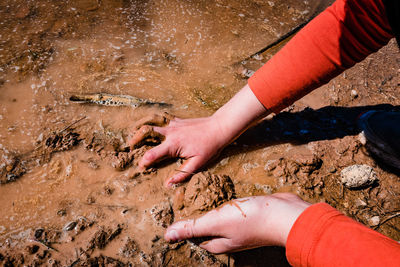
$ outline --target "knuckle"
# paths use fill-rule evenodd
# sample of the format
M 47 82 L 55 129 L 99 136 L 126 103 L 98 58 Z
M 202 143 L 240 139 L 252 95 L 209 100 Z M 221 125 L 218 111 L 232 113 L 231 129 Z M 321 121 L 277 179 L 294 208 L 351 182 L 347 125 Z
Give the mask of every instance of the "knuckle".
M 169 137 L 168 143 L 169 147 L 176 148 L 180 146 L 180 143 L 178 139 L 173 137 L 171 137 L 170 139 Z
M 139 130 L 144 133 L 152 131 L 152 126 L 148 125 L 144 125 L 142 126 L 141 126 Z
M 157 153 L 153 150 L 149 150 L 149 152 L 148 150 L 144 156 L 145 159 L 151 161 L 155 160 L 157 157 Z
M 185 225 L 187 232 L 188 237 L 191 238 L 195 237 L 196 231 L 194 226 L 194 222 L 193 220 L 189 220 Z

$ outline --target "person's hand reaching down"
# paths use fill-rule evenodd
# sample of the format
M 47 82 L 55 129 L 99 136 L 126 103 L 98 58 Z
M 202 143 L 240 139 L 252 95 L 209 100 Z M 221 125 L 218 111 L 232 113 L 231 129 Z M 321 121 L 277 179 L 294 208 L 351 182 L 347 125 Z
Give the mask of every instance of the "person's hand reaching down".
M 205 249 L 213 253 L 221 253 L 232 252 L 264 246 L 285 246 L 288 235 L 295 221 L 305 209 L 311 205 L 293 194 L 287 193 L 279 193 L 268 196 L 249 197 L 230 201 L 198 218 L 176 222 L 167 228 L 164 238 L 168 241 L 173 242 L 194 238 L 209 237 L 213 239 L 201 243 L 200 247 Z
M 178 183 L 183 181 L 219 153 L 229 140 L 221 129 L 219 124 L 215 117 L 211 117 L 192 119 L 181 119 L 175 118 L 170 120 L 168 125 L 164 127 L 152 126 L 146 125 L 140 128 L 128 143 L 131 147 L 142 141 L 143 137 L 160 135 L 165 137 L 162 143 L 146 152 L 139 164 L 139 167 L 146 168 L 157 162 L 167 158 L 182 158 L 187 160 L 180 168 L 179 172 L 174 175 L 166 181 L 167 185 Z
M 142 126 L 128 142 L 131 147 L 138 145 L 147 137 L 164 137 L 162 143 L 146 152 L 139 164 L 139 167 L 146 168 L 157 162 L 167 158 L 182 158 L 186 160 L 175 175 L 166 180 L 166 184 L 169 185 L 182 182 L 207 163 L 213 158 L 217 156 L 219 152 L 236 138 L 254 122 L 266 115 L 268 112 L 257 99 L 249 87 L 247 85 L 227 103 L 217 111 L 210 117 L 191 119 L 186 119 L 168 118 L 160 116 L 154 118 L 151 124 L 154 126 L 146 125 Z M 170 122 L 165 128 L 158 126 Z

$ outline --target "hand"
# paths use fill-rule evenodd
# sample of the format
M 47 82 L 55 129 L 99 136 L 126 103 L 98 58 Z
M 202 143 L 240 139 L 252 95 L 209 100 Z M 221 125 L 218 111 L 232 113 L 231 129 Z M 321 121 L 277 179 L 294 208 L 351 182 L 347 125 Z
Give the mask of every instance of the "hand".
M 186 160 L 178 172 L 166 181 L 166 185 L 182 182 L 203 166 L 219 153 L 222 149 L 236 138 L 253 123 L 269 113 L 257 99 L 247 84 L 241 91 L 215 113 L 211 117 L 194 119 L 171 119 L 167 127 L 146 126 L 142 128 L 128 141 L 131 146 L 136 146 L 145 136 L 156 137 L 161 135 L 166 138 L 160 145 L 146 152 L 142 159 L 139 163 L 139 167 L 145 168 L 163 159 L 180 157 Z M 162 119 L 158 121 L 162 123 L 166 121 Z
M 175 118 L 170 120 L 169 124 L 165 127 L 145 126 L 139 129 L 139 135 L 137 134 L 129 141 L 129 145 L 133 146 L 149 135 L 152 137 L 158 134 L 165 137 L 164 141 L 159 145 L 146 152 L 142 159 L 139 163 L 139 167 L 145 168 L 163 159 L 180 157 L 187 160 L 180 168 L 179 172 L 166 181 L 166 185 L 182 182 L 194 172 L 207 163 L 211 159 L 217 155 L 230 140 L 228 136 L 221 131 L 218 120 L 212 116 L 211 117 L 192 119 L 179 119 Z
M 287 193 L 278 193 L 268 196 L 249 197 L 230 201 L 198 218 L 183 221 L 179 221 L 169 226 L 165 234 L 166 241 L 174 242 L 186 239 L 201 237 L 212 237 L 211 241 L 205 241 L 199 246 L 213 253 L 222 253 L 239 251 L 264 246 L 285 246 L 288 235 L 295 221 L 305 209 L 311 205 L 293 194 Z

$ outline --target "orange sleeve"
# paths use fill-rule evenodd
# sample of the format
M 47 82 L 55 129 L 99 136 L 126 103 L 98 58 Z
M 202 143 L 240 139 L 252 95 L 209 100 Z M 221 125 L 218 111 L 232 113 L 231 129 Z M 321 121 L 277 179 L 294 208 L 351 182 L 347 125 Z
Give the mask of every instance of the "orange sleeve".
M 323 203 L 319 203 L 311 206 L 304 211 L 295 222 L 289 234 L 286 246 L 286 255 L 290 264 L 294 266 L 322 266 L 326 267 L 333 266 L 383 266 L 387 267 L 396 266 L 400 266 L 400 244 L 397 242 L 347 217 L 327 204 Z
M 297 34 L 273 57 L 249 79 L 248 83 L 253 92 L 262 104 L 268 109 L 277 113 L 311 91 L 317 88 L 367 56 L 385 45 L 393 36 L 386 14 L 382 0 L 338 0 L 314 19 Z

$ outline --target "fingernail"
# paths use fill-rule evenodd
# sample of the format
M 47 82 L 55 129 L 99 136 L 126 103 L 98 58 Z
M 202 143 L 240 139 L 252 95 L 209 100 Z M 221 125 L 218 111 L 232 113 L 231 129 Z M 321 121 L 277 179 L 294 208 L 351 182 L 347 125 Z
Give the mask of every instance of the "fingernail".
M 176 230 L 171 230 L 167 232 L 166 237 L 169 241 L 178 241 L 179 239 L 179 238 L 178 234 Z
M 168 188 L 172 188 L 174 185 L 174 180 L 175 179 L 171 178 L 166 181 L 166 185 Z

